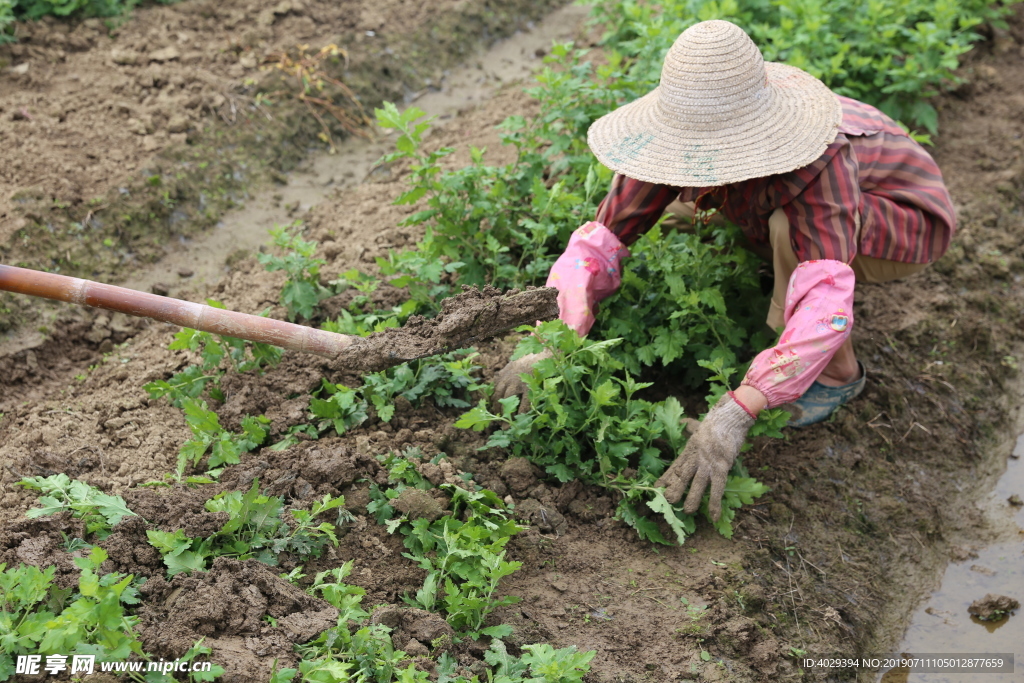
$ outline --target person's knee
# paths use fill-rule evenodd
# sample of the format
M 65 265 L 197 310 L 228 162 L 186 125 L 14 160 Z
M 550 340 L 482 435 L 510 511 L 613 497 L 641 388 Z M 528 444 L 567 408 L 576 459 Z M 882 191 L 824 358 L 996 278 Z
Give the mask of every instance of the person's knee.
M 860 255 L 858 255 L 851 264 L 857 281 L 866 283 L 877 284 L 895 281 L 909 277 L 927 268 L 931 264 L 917 264 L 897 262 Z

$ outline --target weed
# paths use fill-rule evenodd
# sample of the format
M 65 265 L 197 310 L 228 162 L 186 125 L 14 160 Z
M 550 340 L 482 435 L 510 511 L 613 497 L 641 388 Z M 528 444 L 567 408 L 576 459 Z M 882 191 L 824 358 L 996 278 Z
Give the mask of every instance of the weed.
M 535 334 L 521 340 L 513 357 L 548 349 L 552 356 L 538 363 L 533 374 L 525 376 L 529 392 L 530 410 L 516 415 L 520 397 L 503 398 L 501 415 L 491 413 L 483 402 L 461 417 L 455 426 L 480 430 L 497 421 L 509 427 L 492 433 L 485 447 L 505 447 L 516 455 L 527 457 L 563 483 L 577 477 L 585 482 L 618 490 L 623 494 L 616 516 L 635 528 L 645 539 L 668 544 L 655 521 L 641 513 L 637 506 L 642 503 L 666 522 L 680 544 L 695 530 L 693 517 L 682 513 L 680 505 L 671 505 L 653 484 L 686 442 L 682 427 L 683 409 L 674 397 L 654 404 L 636 397 L 636 393 L 651 384 L 637 382 L 610 353 L 621 340 L 595 341 L 580 337 L 559 320 L 537 326 Z M 722 515 L 716 526 L 723 535 L 731 536 L 734 510 L 766 492 L 767 488 L 747 476 L 740 463 L 727 482 Z M 778 430 L 778 417 L 767 411 L 762 428 Z M 707 516 L 707 497 L 701 507 Z
M 376 311 L 366 312 L 362 309 L 370 302 L 369 294 L 376 290 L 381 282 L 375 278 L 353 269 L 343 273 L 330 283 L 339 293 L 353 287 L 361 293 L 352 299 L 347 310 L 342 310 L 336 321 L 325 321 L 321 326 L 324 330 L 337 333 L 362 336 L 400 325 L 420 307 L 416 300 L 410 299 L 388 311 Z
M 189 671 L 187 674 L 187 680 L 191 683 L 207 682 L 218 680 L 225 672 L 224 668 L 218 665 L 214 664 L 209 671 Z M 212 652 L 211 648 L 202 645 L 203 639 L 199 639 L 179 660 L 192 663 L 197 657 L 209 657 Z M 172 683 L 175 679 L 164 673 L 163 678 L 159 678 L 150 673 L 147 677 L 146 683 L 150 683 L 152 679 L 168 683 Z
M 485 490 L 470 492 L 457 487 L 445 485 L 444 489 L 452 494 L 452 513 L 432 522 L 423 519 L 407 520 L 391 520 L 388 524 L 390 531 L 402 525 L 408 552 L 403 554 L 428 572 L 422 588 L 413 597 L 405 596 L 406 603 L 434 612 L 442 603 L 449 623 L 458 633 L 464 633 L 475 639 L 481 635 L 504 637 L 512 633 L 508 626 L 482 627 L 487 615 L 498 607 L 519 602 L 519 597 L 493 598 L 499 581 L 521 567 L 521 562 L 510 562 L 505 559 L 505 546 L 511 537 L 523 529 L 505 515 L 503 504 L 494 492 Z
M 45 477 L 28 477 L 21 480 L 18 485 L 43 493 L 38 501 L 40 506 L 27 511 L 26 516 L 33 519 L 69 511 L 76 517 L 84 521 L 87 534 L 94 535 L 97 540 L 103 540 L 109 535 L 112 527 L 128 516 L 135 516 L 121 497 L 107 494 L 84 482 L 70 479 L 66 474 L 62 473 Z
M 478 354 L 467 351 L 457 351 L 433 358 L 406 363 L 384 371 L 364 376 L 360 393 L 372 403 L 382 421 L 389 422 L 394 413 L 394 399 L 400 395 L 415 406 L 425 399 L 430 397 L 437 406 L 467 408 L 471 405 L 466 399 L 470 393 L 481 390 L 485 385 L 480 384 L 473 376 L 481 368 L 471 362 Z
M 286 51 L 274 53 L 267 57 L 269 64 L 263 69 L 276 69 L 292 77 L 298 82 L 299 90 L 298 98 L 321 126 L 320 139 L 329 145 L 332 155 L 336 150 L 334 139 L 329 126 L 322 116 L 322 112 L 334 117 L 347 133 L 367 137 L 364 126 L 370 123 L 358 98 L 347 85 L 327 73 L 324 63 L 342 61 L 347 69 L 348 63 L 348 52 L 332 43 L 311 54 L 308 45 L 298 45 L 294 57 Z M 271 93 L 258 93 L 257 104 L 269 103 L 276 96 L 287 94 L 285 90 Z M 336 103 L 336 97 L 341 97 L 343 104 Z
M 743 594 L 738 590 L 733 590 L 733 597 L 736 603 L 742 612 L 746 612 L 747 608 L 745 599 Z
M 483 390 L 486 386 L 479 383 L 473 376 L 481 368 L 472 362 L 477 354 L 466 350 L 462 350 L 427 359 L 414 361 L 363 377 L 364 384 L 356 389 L 323 380 L 310 403 L 310 412 L 316 420 L 315 431 L 321 433 L 332 428 L 340 435 L 368 420 L 371 405 L 382 421 L 389 422 L 395 413 L 395 398 L 402 397 L 417 406 L 428 397 L 441 407 L 470 407 L 470 393 Z
M 738 247 L 741 237 L 734 227 L 711 226 L 698 223 L 694 233 L 663 233 L 660 227 L 653 228 L 631 247 L 632 257 L 624 270 L 620 291 L 601 306 L 593 334 L 607 339 L 618 338 L 623 341 L 614 347 L 613 355 L 633 374 L 639 374 L 642 366 L 675 365 L 689 387 L 697 387 L 712 375 L 720 376 L 719 383 L 724 389 L 732 375 L 739 371 L 736 352 L 743 348 L 759 349 L 769 345 L 770 339 L 761 331 L 764 296 L 760 293 L 756 256 Z
M 256 417 L 246 416 L 241 421 L 242 432 L 237 434 L 221 428 L 217 414 L 208 408 L 206 402 L 192 398 L 182 398 L 181 402 L 192 437 L 184 443 L 179 451 L 176 469 L 173 478 L 177 481 L 181 481 L 186 468 L 190 464 L 195 467 L 209 450 L 209 456 L 207 463 L 207 477 L 217 478 L 224 465 L 239 464 L 241 453 L 250 451 L 262 444 L 267 434 L 266 426 L 270 423 L 269 419 L 263 416 Z
M 313 397 L 310 402 L 310 410 L 313 416 L 321 421 L 317 425 L 318 432 L 323 432 L 332 427 L 340 436 L 350 429 L 363 423 L 368 417 L 368 402 L 364 399 L 359 391 L 340 384 L 336 385 L 331 383 L 324 379 L 319 393 L 327 398 Z
M 525 652 L 521 658 L 516 658 L 509 655 L 502 640 L 495 639 L 485 657 L 485 661 L 495 667 L 494 671 L 495 681 L 542 681 L 546 683 L 572 683 L 582 681 L 589 669 L 589 663 L 596 653 L 592 651 L 581 654 L 573 647 L 556 650 L 548 644 L 536 644 L 522 646 Z M 528 673 L 531 677 L 526 679 Z
M 410 159 L 410 188 L 395 201 L 399 204 L 425 204 L 425 208 L 410 215 L 402 225 L 424 225 L 427 233 L 414 250 L 390 254 L 387 259 L 378 259 L 378 266 L 393 286 L 408 287 L 413 301 L 429 310 L 436 310 L 438 299 L 451 291 L 453 283 L 507 287 L 542 283 L 559 247 L 585 216 L 596 208 L 597 190 L 611 175 L 591 161 L 579 166 L 582 143 L 573 137 L 582 117 L 576 112 L 566 111 L 570 98 L 589 88 L 584 71 L 574 73 L 569 82 L 559 80 L 550 69 L 546 77 L 562 86 L 544 104 L 545 114 L 529 124 L 523 117 L 510 117 L 503 126 L 503 142 L 517 146 L 519 153 L 515 162 L 499 168 L 484 164 L 485 150 L 472 148 L 470 166 L 443 173 L 438 162 L 454 150 L 447 147 L 428 152 L 421 150 L 423 136 L 430 126 L 422 111 L 414 107 L 401 112 L 389 102 L 375 112 L 380 126 L 398 131 L 397 151 L 383 158 L 385 164 L 400 159 Z M 565 121 L 572 121 L 572 132 L 566 128 Z M 599 108 L 586 115 L 597 117 Z M 571 162 L 563 159 L 571 151 Z
M 275 670 L 271 683 L 291 681 L 300 673 L 303 681 L 378 683 L 424 681 L 429 680 L 427 672 L 416 670 L 414 663 L 400 669 L 400 664 L 408 661 L 408 654 L 393 647 L 389 628 L 381 624 L 368 623 L 369 614 L 363 609 L 361 603 L 365 595 L 364 589 L 343 583 L 343 579 L 351 572 L 353 564 L 351 560 L 335 570 L 318 573 L 308 591 L 319 595 L 339 610 L 338 624 L 297 649 L 302 659 L 299 670 L 289 669 Z M 526 645 L 522 657 L 511 656 L 500 638 L 492 638 L 489 650 L 484 655 L 484 660 L 494 668 L 486 680 L 498 683 L 577 683 L 589 670 L 589 663 L 595 652 L 579 653 L 572 647 L 557 650 L 546 644 Z M 475 676 L 470 680 L 455 673 L 459 662 L 447 652 L 443 652 L 436 657 L 437 683 L 474 683 L 478 680 Z M 431 644 L 436 651 L 448 644 L 442 637 Z
M 320 284 L 319 277 L 319 269 L 326 262 L 313 256 L 317 247 L 316 241 L 306 241 L 301 239 L 302 221 L 296 221 L 289 226 L 277 226 L 270 231 L 276 247 L 286 250 L 283 256 L 266 253 L 257 254 L 257 258 L 267 271 L 285 270 L 288 278 L 281 292 L 281 303 L 287 308 L 289 320 L 293 321 L 298 318 L 311 319 L 316 308 L 323 299 L 333 295 L 332 291 Z
M 147 535 L 150 542 L 162 555 L 170 576 L 184 572 L 202 571 L 208 568 L 208 562 L 219 555 L 245 559 L 254 558 L 269 565 L 276 565 L 278 555 L 284 552 L 292 552 L 304 556 L 319 557 L 328 541 L 336 545 L 335 525 L 327 522 L 316 523 L 316 518 L 325 512 L 341 508 L 344 503 L 344 497 L 333 498 L 328 495 L 313 504 L 310 510 L 295 509 L 289 510 L 295 526 L 288 525 L 283 518 L 283 500 L 279 497 L 261 495 L 257 479 L 247 492 L 233 491 L 219 494 L 204 504 L 209 512 L 226 512 L 229 520 L 214 535 L 203 538 L 188 537 L 182 529 L 171 532 L 148 530 Z M 343 508 L 338 514 L 338 523 L 345 519 Z
M 167 380 L 156 380 L 143 386 L 152 398 L 168 398 L 175 407 L 182 407 L 186 398 L 198 398 L 211 383 L 210 397 L 222 402 L 225 398 L 217 386 L 224 373 L 221 369 L 225 358 L 229 359 L 236 372 L 246 372 L 277 364 L 283 354 L 283 350 L 268 344 L 247 341 L 234 337 L 222 336 L 183 327 L 167 347 L 171 350 L 192 352 L 199 357 L 200 365 L 190 365 Z M 213 299 L 207 299 L 207 305 L 223 309 L 223 304 Z
M 294 585 L 299 585 L 300 580 L 308 576 L 302 572 L 302 565 L 298 565 L 286 574 L 281 574 L 280 577 L 285 580 Z
M 429 489 L 433 486 L 416 470 L 412 460 L 419 453 L 411 451 L 404 456 L 390 454 L 382 459 L 393 487 L 383 492 L 375 485 L 371 487 L 371 502 L 366 509 L 392 533 L 398 530 L 405 536 L 406 556 L 428 572 L 424 583 L 414 596 L 405 596 L 404 600 L 410 605 L 433 611 L 444 609 L 449 624 L 459 633 L 475 638 L 486 635 L 496 638 L 508 636 L 512 631 L 506 626 L 483 627 L 486 617 L 496 608 L 518 602 L 518 597 L 494 598 L 500 580 L 517 570 L 522 564 L 505 560 L 505 546 L 512 536 L 524 529 L 508 517 L 504 504 L 494 492 L 483 489 L 472 491 L 448 484 L 441 487 L 451 498 L 451 512 L 434 521 L 396 516 L 396 510 L 390 503 L 407 488 Z
M 43 570 L 30 566 L 7 569 L 5 564 L 0 564 L 0 681 L 9 679 L 15 672 L 14 657 L 21 654 L 93 654 L 101 661 L 126 660 L 130 654 L 143 655 L 140 643 L 133 629 L 138 619 L 125 613 L 125 608 L 139 603 L 132 576 L 116 573 L 100 575 L 97 570 L 107 558 L 107 552 L 96 546 L 87 557 L 73 558 L 81 571 L 77 592 L 53 586 L 54 566 Z

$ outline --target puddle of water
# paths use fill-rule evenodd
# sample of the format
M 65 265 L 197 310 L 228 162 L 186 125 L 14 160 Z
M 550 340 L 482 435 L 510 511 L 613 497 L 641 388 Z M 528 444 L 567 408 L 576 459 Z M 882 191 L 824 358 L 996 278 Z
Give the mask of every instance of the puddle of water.
M 275 225 L 286 224 L 333 193 L 349 189 L 363 181 L 379 158 L 393 149 L 394 139 L 381 136 L 375 141 L 352 138 L 341 143 L 336 154 L 315 153 L 296 171 L 287 175 L 287 183 L 269 188 L 226 215 L 216 228 L 192 241 L 169 247 L 167 256 L 126 283 L 127 287 L 148 291 L 156 282 L 170 285 L 172 295 L 176 285 L 186 284 L 201 292 L 217 282 L 226 272 L 225 259 L 238 249 L 255 250 L 269 241 L 268 232 Z M 589 9 L 573 4 L 557 10 L 527 31 L 520 31 L 447 73 L 439 87 L 415 95 L 409 100 L 430 115 L 445 118 L 488 99 L 504 83 L 528 77 L 542 64 L 542 55 L 553 42 L 572 39 Z M 189 271 L 194 274 L 183 279 L 178 271 Z
M 940 587 L 915 613 L 898 651 L 902 653 L 1013 653 L 1015 657 L 1014 673 L 913 673 L 890 671 L 879 677 L 879 683 L 952 683 L 979 681 L 983 683 L 1024 683 L 1024 610 L 1017 610 L 1013 616 L 996 623 L 982 622 L 968 615 L 968 605 L 989 593 L 1010 596 L 1024 603 L 1024 506 L 1012 506 L 1007 499 L 1014 495 L 1024 498 L 1024 434 L 1017 441 L 1014 453 L 988 502 L 989 518 L 1001 532 L 997 541 L 977 551 L 978 557 L 950 564 L 947 568 Z

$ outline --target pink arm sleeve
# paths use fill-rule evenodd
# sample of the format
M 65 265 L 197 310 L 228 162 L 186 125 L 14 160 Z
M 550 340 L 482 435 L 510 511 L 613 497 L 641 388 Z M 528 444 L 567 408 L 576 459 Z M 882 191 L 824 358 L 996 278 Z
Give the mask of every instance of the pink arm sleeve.
M 558 301 L 561 319 L 581 336 L 587 334 L 595 320 L 593 312 L 594 305 L 617 290 L 621 282 L 621 260 L 629 254 L 628 250 L 616 236 L 603 224 L 591 221 L 574 231 L 565 250 L 552 267 L 546 285 L 559 289 Z
M 742 383 L 754 387 L 768 398 L 768 407 L 774 407 L 791 402 L 800 397 L 817 378 L 849 335 L 853 324 L 853 303 L 855 279 L 853 270 L 843 262 L 834 260 L 815 260 L 800 263 L 791 277 L 787 292 L 784 315 L 785 327 L 777 345 L 760 353 L 753 361 Z

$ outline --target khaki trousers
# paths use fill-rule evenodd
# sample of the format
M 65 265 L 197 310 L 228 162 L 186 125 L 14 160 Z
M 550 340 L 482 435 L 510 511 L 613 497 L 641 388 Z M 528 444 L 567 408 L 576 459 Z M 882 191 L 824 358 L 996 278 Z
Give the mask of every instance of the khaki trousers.
M 793 250 L 790 235 L 790 224 L 782 208 L 775 210 L 769 218 L 770 249 L 750 247 L 759 256 L 773 264 L 774 274 L 774 289 L 767 319 L 768 326 L 777 331 L 785 325 L 784 317 L 785 299 L 790 279 L 799 262 Z M 885 260 L 858 254 L 851 264 L 857 282 L 884 283 L 910 276 L 926 268 L 929 264 L 905 263 Z M 693 204 L 676 201 L 666 209 L 670 216 L 666 221 L 666 226 L 685 230 L 691 225 L 694 212 Z M 859 239 L 859 222 L 857 228 Z

